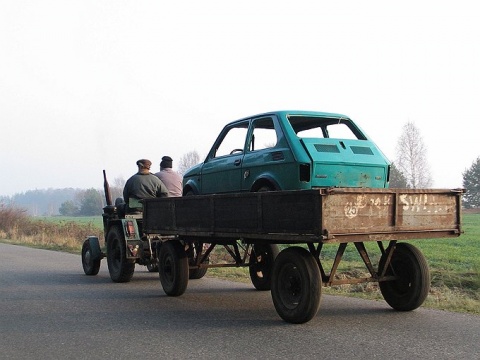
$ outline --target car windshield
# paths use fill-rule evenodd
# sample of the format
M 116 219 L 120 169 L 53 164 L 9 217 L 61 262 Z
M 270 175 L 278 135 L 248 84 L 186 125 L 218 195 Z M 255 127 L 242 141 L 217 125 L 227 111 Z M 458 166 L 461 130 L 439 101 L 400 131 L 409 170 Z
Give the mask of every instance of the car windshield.
M 307 116 L 291 115 L 288 118 L 289 122 L 297 136 L 301 138 L 326 138 L 353 139 L 366 140 L 365 135 L 356 127 L 353 124 L 348 118 L 340 118 Z

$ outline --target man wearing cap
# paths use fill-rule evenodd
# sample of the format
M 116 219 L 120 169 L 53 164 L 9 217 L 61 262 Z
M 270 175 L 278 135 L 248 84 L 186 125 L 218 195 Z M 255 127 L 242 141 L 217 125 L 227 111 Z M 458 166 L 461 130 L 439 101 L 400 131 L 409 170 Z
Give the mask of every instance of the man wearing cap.
M 182 196 L 182 183 L 183 179 L 181 175 L 176 172 L 172 170 L 172 163 L 173 161 L 171 157 L 167 156 L 163 156 L 160 165 L 160 172 L 154 174 L 164 183 L 167 188 L 169 192 L 169 196 L 176 197 Z
M 168 196 L 168 190 L 163 182 L 158 177 L 151 173 L 150 174 L 151 161 L 146 159 L 141 159 L 136 162 L 138 168 L 138 172 L 127 180 L 123 192 L 123 196 L 129 212 L 137 210 L 142 210 L 142 205 L 139 200 L 147 198 L 166 197 Z

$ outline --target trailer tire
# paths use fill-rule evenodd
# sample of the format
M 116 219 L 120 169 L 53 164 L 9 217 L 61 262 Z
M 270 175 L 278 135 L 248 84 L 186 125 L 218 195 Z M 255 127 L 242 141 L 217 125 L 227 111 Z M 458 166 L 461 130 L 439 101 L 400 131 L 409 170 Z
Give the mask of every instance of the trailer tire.
M 203 243 L 194 242 L 190 244 L 190 248 L 188 254 L 189 262 L 189 266 L 196 266 L 198 258 L 201 254 L 202 249 L 203 247 Z M 200 279 L 204 277 L 208 271 L 208 267 L 189 269 L 189 279 Z M 209 257 L 203 261 L 203 264 L 209 264 Z
M 203 278 L 206 274 L 208 270 L 209 269 L 205 267 L 205 268 L 190 269 L 189 272 L 189 279 L 193 279 L 194 280 Z M 207 263 L 209 262 L 208 258 L 205 263 Z
M 304 323 L 312 319 L 317 313 L 319 309 L 321 297 L 321 288 L 322 284 L 320 271 L 313 255 L 303 248 L 297 247 L 290 247 L 280 252 L 274 263 L 272 278 L 272 299 L 277 312 L 282 319 L 290 323 Z
M 112 281 L 119 283 L 128 282 L 130 281 L 133 275 L 135 267 L 135 263 L 126 259 L 126 245 L 123 232 L 119 227 L 115 226 L 108 231 L 107 238 L 107 260 L 109 272 Z
M 189 270 L 188 257 L 182 244 L 178 241 L 174 240 L 170 240 L 162 244 L 159 249 L 158 254 L 159 275 L 161 284 L 166 294 L 170 296 L 181 296 L 185 291 L 188 283 L 189 275 Z
M 393 253 L 390 264 L 385 273 L 388 276 L 394 275 L 400 277 L 396 280 L 390 281 L 380 281 L 379 286 L 382 294 L 386 302 L 394 309 L 400 311 L 410 311 L 415 309 L 422 305 L 428 294 L 430 287 L 430 274 L 427 262 L 425 258 L 419 249 L 412 245 L 407 243 L 398 243 Z M 379 265 L 379 272 L 383 269 L 385 264 L 387 255 L 385 253 L 380 260 Z
M 252 246 L 252 251 L 250 255 L 249 266 L 249 272 L 252 283 L 256 289 L 262 291 L 271 290 L 271 281 L 274 262 L 279 253 L 278 245 L 274 244 L 256 244 Z
M 96 256 L 97 251 L 94 249 L 99 248 L 98 239 L 93 237 L 88 237 L 84 242 L 82 246 L 82 263 L 83 269 L 85 274 L 91 276 L 97 275 L 100 269 L 101 257 Z

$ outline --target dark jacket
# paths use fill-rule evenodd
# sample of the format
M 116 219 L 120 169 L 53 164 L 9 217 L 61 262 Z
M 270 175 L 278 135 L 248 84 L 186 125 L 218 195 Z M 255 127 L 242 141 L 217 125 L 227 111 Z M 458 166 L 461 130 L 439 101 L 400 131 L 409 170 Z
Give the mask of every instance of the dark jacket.
M 166 197 L 168 196 L 168 191 L 166 187 L 160 179 L 156 176 L 150 173 L 143 173 L 139 172 L 128 179 L 125 185 L 123 192 L 124 200 L 128 207 L 130 198 L 139 200 L 147 198 Z

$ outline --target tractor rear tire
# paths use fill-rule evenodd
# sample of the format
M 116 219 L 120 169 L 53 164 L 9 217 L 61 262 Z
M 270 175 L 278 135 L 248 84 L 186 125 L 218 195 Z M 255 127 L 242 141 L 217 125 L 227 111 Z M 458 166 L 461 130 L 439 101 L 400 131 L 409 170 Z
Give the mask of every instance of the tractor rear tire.
M 110 276 L 113 281 L 119 283 L 129 282 L 133 275 L 136 263 L 126 258 L 126 244 L 123 232 L 119 227 L 115 226 L 108 231 L 107 240 L 107 260 Z

